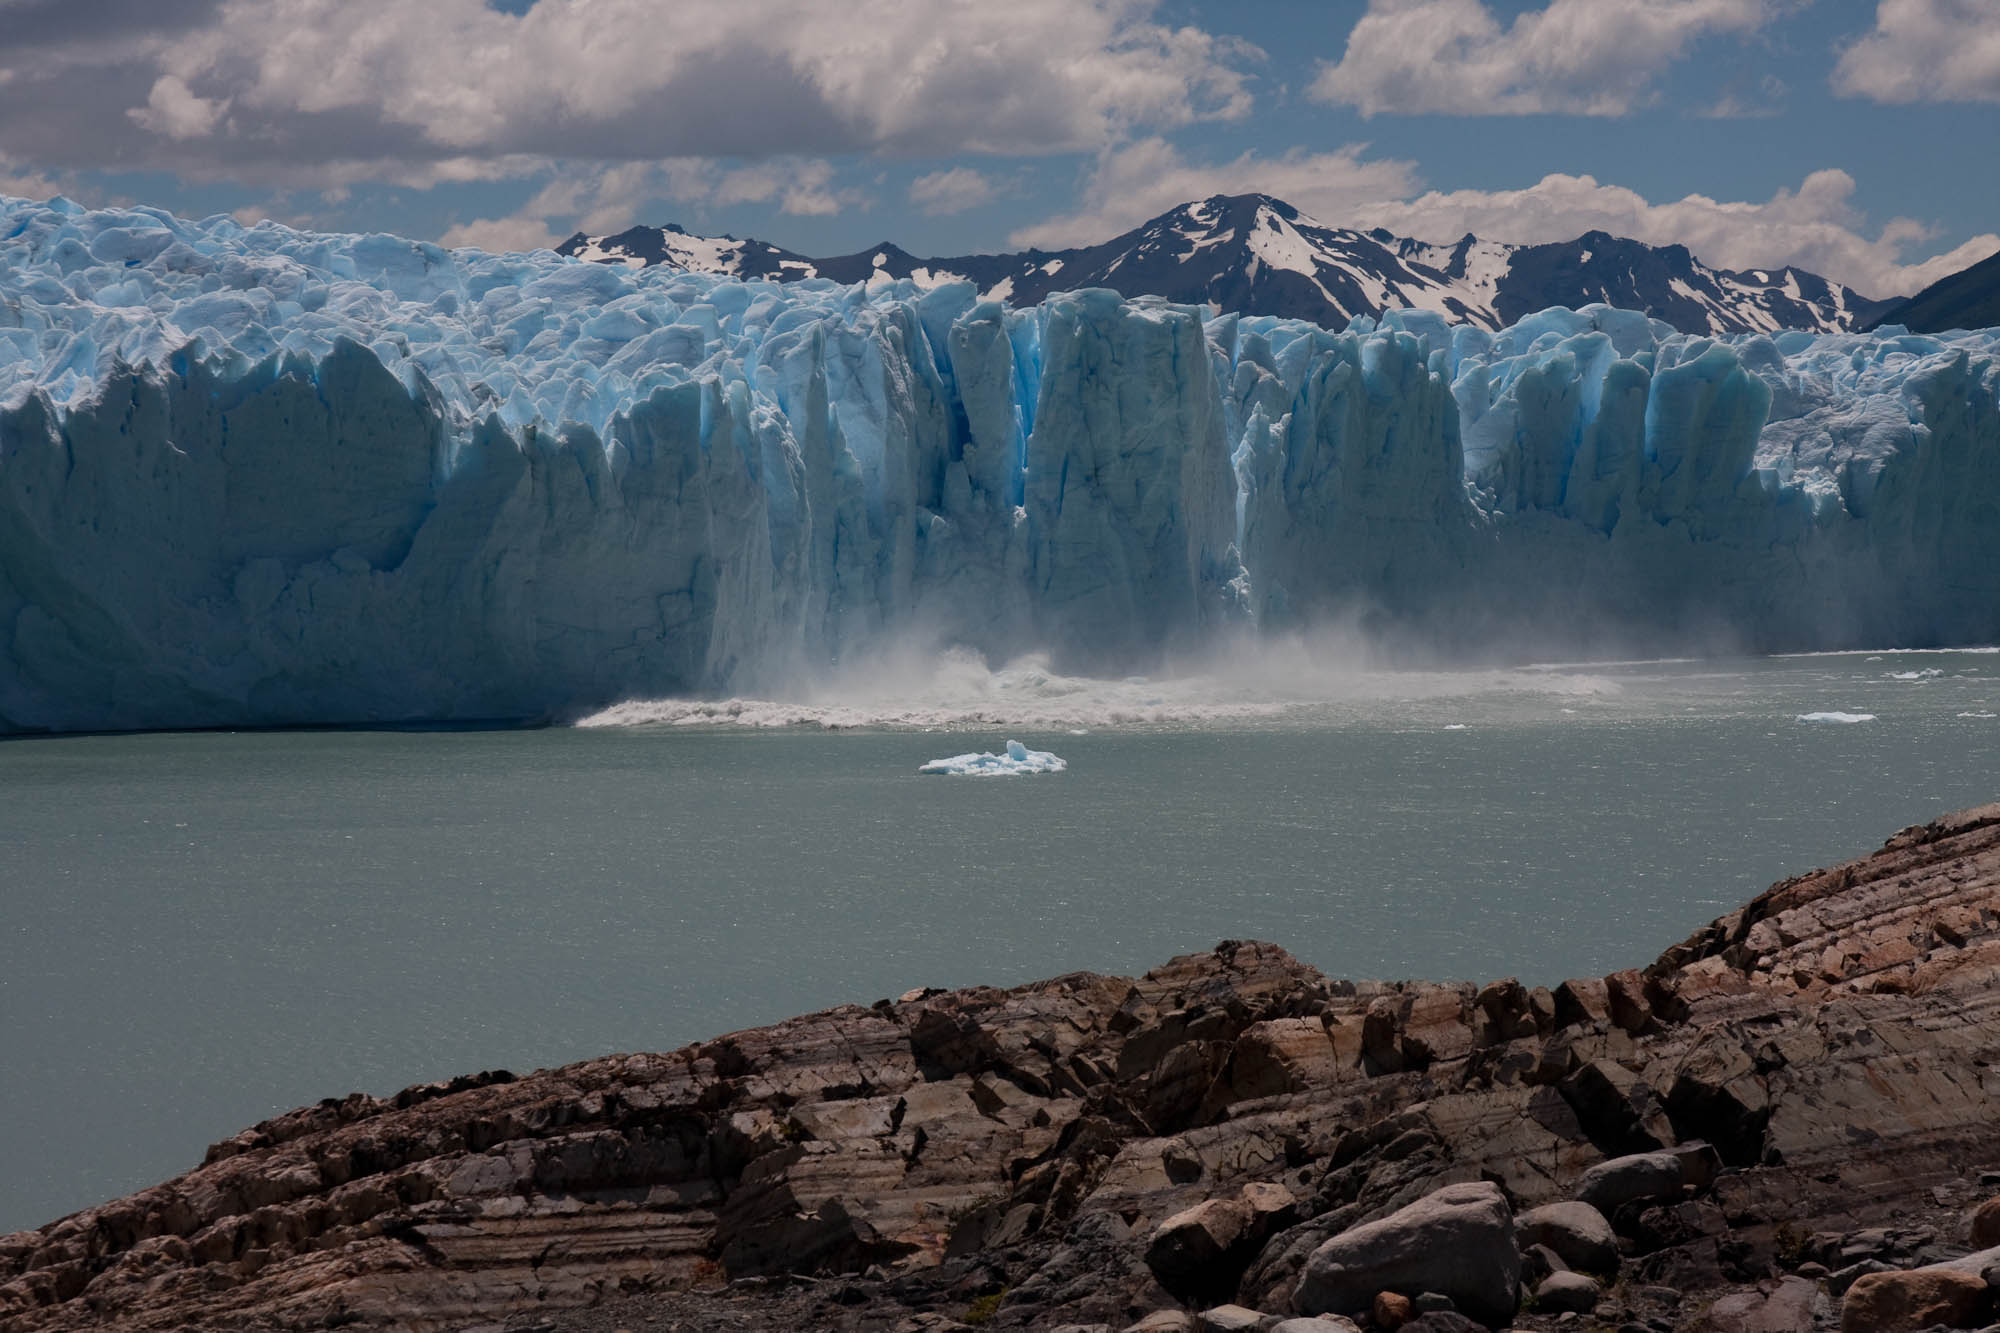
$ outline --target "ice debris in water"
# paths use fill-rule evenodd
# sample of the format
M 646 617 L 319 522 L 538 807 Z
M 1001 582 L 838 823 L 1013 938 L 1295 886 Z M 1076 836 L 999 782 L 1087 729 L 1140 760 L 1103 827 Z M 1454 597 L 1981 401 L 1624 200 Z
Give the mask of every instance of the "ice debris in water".
M 930 761 L 920 766 L 919 773 L 961 776 L 999 776 L 1063 772 L 1067 768 L 1066 761 L 1051 752 L 1029 750 L 1018 740 L 1009 740 L 1003 753 L 969 753 Z
M 1869 713 L 1854 713 L 1839 711 L 1818 711 L 1798 715 L 1797 720 L 1802 723 L 1851 724 L 1876 721 L 1876 715 Z

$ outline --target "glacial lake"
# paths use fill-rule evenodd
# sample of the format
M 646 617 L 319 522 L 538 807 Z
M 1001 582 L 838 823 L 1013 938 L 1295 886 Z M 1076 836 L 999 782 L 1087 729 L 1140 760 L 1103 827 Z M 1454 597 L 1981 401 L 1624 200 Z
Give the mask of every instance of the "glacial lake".
M 35 1225 L 198 1164 L 206 1144 L 292 1105 L 499 1066 L 523 1071 L 620 1050 L 661 1049 L 840 1002 L 871 1002 L 922 985 L 1012 984 L 1077 969 L 1132 973 L 1227 938 L 1269 938 L 1334 976 L 1555 980 L 1640 964 L 1781 877 L 1872 849 L 1899 827 L 2000 796 L 2000 654 L 1945 651 L 1294 679 L 1283 667 L 1169 682 L 1064 680 L 1030 666 L 994 675 L 958 663 L 931 679 L 788 704 L 632 705 L 578 726 L 525 731 L 203 733 L 25 739 L 0 742 L 0 1233 Z M 1013 739 L 1066 758 L 1063 774 L 996 778 L 919 777 L 922 762 Z

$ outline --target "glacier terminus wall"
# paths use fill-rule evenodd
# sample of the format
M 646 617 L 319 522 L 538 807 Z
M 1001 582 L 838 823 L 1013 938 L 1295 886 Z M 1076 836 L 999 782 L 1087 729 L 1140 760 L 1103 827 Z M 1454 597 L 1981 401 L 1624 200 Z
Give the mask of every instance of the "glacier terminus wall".
M 772 690 L 908 634 L 1002 658 L 1034 647 L 1072 671 L 1143 672 L 1237 637 L 1343 625 L 1413 658 L 1917 646 L 2000 640 L 2000 333 L 1693 337 L 1607 306 L 1546 310 L 1496 334 L 1405 311 L 1342 332 L 1082 290 L 1016 310 L 955 284 L 765 284 L 350 236 L 0 199 L 0 731 L 559 717 L 633 696 Z

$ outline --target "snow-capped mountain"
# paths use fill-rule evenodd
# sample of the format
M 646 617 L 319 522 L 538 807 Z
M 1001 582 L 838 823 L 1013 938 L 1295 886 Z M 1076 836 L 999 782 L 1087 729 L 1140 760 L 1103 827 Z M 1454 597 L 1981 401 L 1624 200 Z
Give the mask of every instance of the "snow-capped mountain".
M 676 224 L 661 227 L 637 226 L 612 236 L 594 239 L 579 232 L 558 247 L 559 253 L 594 262 L 620 263 L 633 267 L 664 265 L 689 271 L 747 278 L 768 278 L 783 281 L 816 276 L 815 262 L 759 240 L 739 240 L 731 236 L 707 237 L 690 234 Z
M 1785 329 L 1846 330 L 1863 326 L 1889 306 L 1795 267 L 1737 272 L 1708 268 L 1681 246 L 1656 247 L 1594 231 L 1564 243 L 1520 247 L 1467 236 L 1449 245 L 1324 225 L 1269 195 L 1217 196 L 1185 204 L 1101 245 L 1076 249 L 922 259 L 888 243 L 851 255 L 813 260 L 762 242 L 692 236 L 678 228 L 636 227 L 612 237 L 572 236 L 559 252 L 601 262 L 641 266 L 664 263 L 701 272 L 787 281 L 817 276 L 850 283 L 880 275 L 929 283 L 968 279 L 985 295 L 1027 305 L 1057 291 L 1106 286 L 1125 295 L 1211 303 L 1224 310 L 1308 319 L 1334 329 L 1389 308 L 1424 308 L 1461 321 L 1498 329 L 1542 308 L 1599 302 L 1646 312 L 1686 332 L 1721 334 Z

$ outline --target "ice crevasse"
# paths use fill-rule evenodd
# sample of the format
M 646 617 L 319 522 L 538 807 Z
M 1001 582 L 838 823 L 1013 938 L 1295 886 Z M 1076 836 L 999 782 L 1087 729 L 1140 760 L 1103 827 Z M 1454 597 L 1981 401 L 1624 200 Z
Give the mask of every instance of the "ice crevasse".
M 2000 637 L 2000 333 L 1692 337 L 1628 311 L 1550 309 L 1495 334 L 1404 311 L 1342 331 L 1083 290 L 1015 310 L 958 284 L 766 284 L 356 236 L 0 199 L 0 731 L 560 716 L 632 696 L 769 688 L 909 633 L 998 654 L 1037 646 L 1071 670 L 1129 672 L 1228 638 L 1338 622 L 1411 655 L 1930 646 Z

